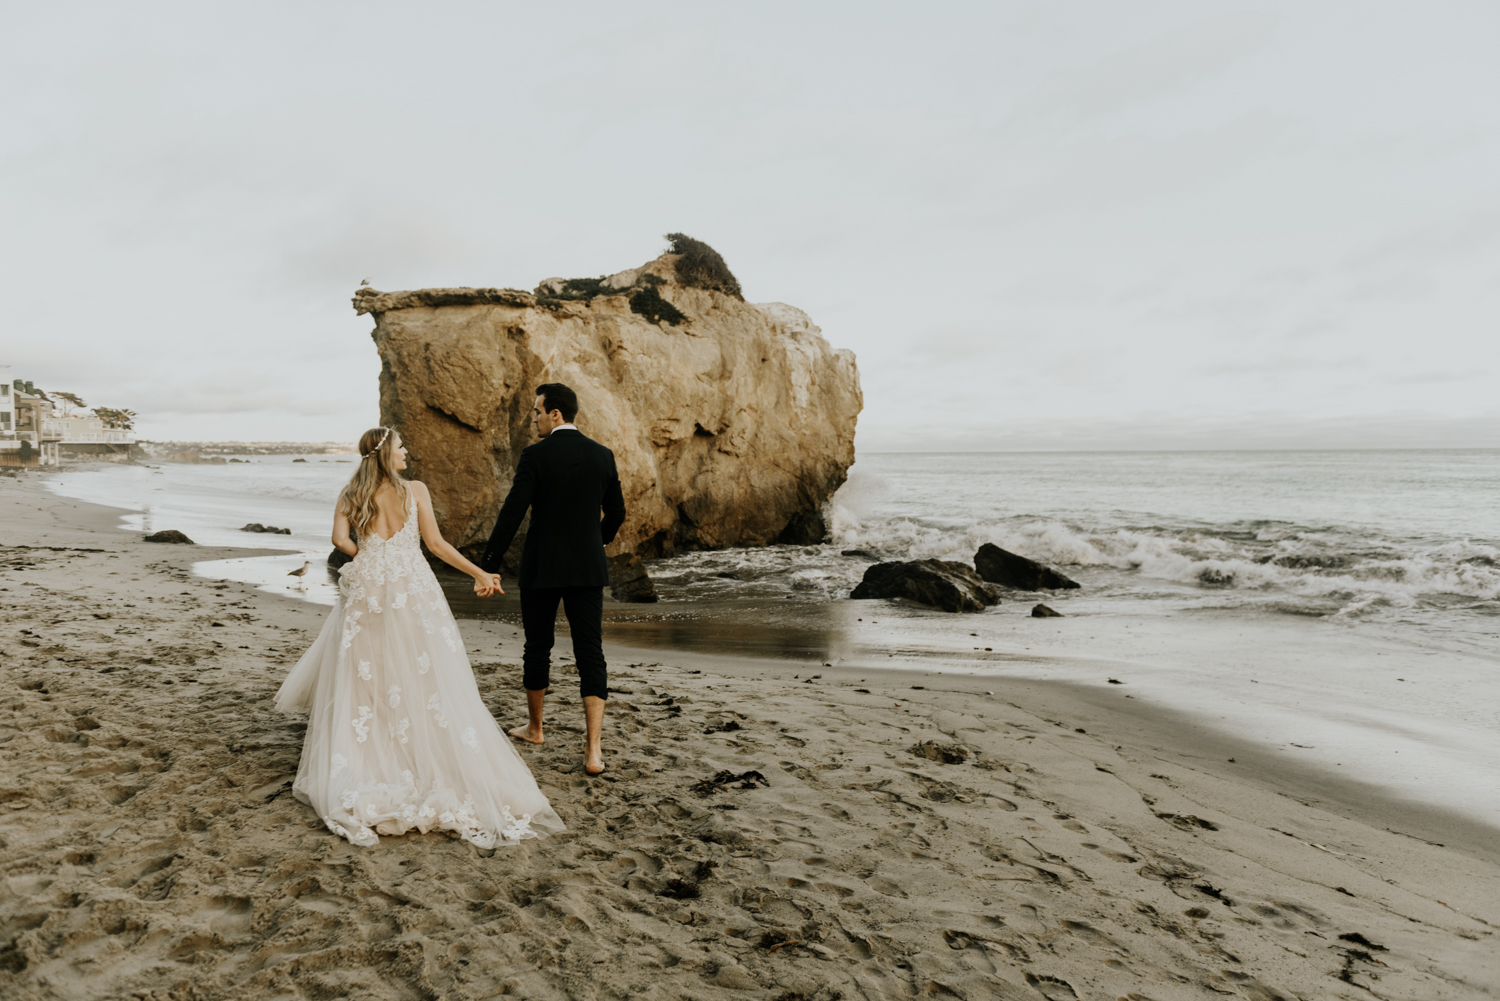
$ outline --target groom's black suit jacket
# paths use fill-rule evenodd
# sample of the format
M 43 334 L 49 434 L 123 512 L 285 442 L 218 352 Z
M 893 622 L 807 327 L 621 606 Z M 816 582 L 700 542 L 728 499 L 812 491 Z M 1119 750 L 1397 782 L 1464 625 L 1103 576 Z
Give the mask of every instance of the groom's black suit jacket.
M 625 507 L 613 452 L 576 430 L 560 428 L 522 451 L 509 493 L 503 505 L 480 564 L 487 571 L 496 573 L 529 507 L 531 520 L 523 547 L 519 588 L 605 586 L 609 583 L 607 559 L 604 550 L 625 519 Z

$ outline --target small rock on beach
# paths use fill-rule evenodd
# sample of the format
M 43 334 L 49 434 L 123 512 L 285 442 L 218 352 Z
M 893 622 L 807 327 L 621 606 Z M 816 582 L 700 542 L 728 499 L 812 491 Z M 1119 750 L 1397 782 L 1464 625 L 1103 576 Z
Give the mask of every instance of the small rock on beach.
M 180 531 L 174 530 L 162 530 L 144 537 L 144 541 L 148 542 L 159 543 L 194 544 L 193 540 Z
M 292 534 L 290 529 L 256 523 L 248 523 L 239 530 L 245 532 L 288 535 Z

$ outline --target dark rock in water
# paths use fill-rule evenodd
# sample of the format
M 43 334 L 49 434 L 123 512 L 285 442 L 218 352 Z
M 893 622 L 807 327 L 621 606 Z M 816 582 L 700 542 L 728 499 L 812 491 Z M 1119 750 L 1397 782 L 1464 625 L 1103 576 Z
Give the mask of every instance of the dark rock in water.
M 1278 566 L 1294 569 L 1334 569 L 1348 566 L 1350 562 L 1346 557 L 1330 555 L 1309 554 L 1307 555 L 1287 555 L 1268 557 L 1257 560 L 1258 563 L 1271 563 Z
M 176 530 L 163 530 L 144 537 L 144 541 L 148 542 L 161 543 L 196 544 L 183 533 Z
M 294 463 L 304 463 L 308 461 L 304 458 L 296 458 L 291 461 Z
M 353 558 L 335 547 L 330 553 L 327 559 L 327 565 L 332 568 L 340 568 L 348 563 L 352 562 Z
M 779 544 L 804 545 L 819 545 L 827 535 L 827 527 L 822 515 L 815 511 L 803 511 L 793 516 L 781 533 L 774 541 Z
M 954 743 L 949 743 L 927 740 L 909 748 L 909 752 L 926 759 L 946 764 L 962 764 L 967 760 L 969 753 L 967 749 L 961 745 Z
M 1045 605 L 1038 603 L 1031 611 L 1031 616 L 1036 618 L 1055 617 L 1063 617 L 1061 613 Z
M 639 602 L 646 603 L 658 601 L 654 586 L 639 556 L 633 553 L 628 553 L 610 557 L 608 561 L 611 593 L 615 600 L 625 602 Z
M 974 613 L 1000 600 L 969 566 L 957 562 L 929 559 L 918 561 L 877 563 L 866 570 L 862 581 L 851 594 L 853 599 L 903 598 L 952 612 L 966 611 Z
M 716 573 L 712 576 L 719 578 L 737 580 L 741 580 L 742 578 L 734 572 L 725 571 Z
M 862 549 L 850 549 L 841 551 L 841 556 L 859 558 L 875 561 L 879 561 L 880 557 L 879 555 L 870 551 Z
M 248 532 L 270 534 L 281 534 L 288 535 L 292 534 L 290 528 L 280 528 L 273 526 L 263 525 L 260 523 L 250 523 L 239 529 L 243 532 Z
M 1002 549 L 986 542 L 975 554 L 975 565 L 979 575 L 984 580 L 1004 586 L 1024 590 L 1059 589 L 1073 589 L 1081 587 L 1078 583 L 1037 562 Z

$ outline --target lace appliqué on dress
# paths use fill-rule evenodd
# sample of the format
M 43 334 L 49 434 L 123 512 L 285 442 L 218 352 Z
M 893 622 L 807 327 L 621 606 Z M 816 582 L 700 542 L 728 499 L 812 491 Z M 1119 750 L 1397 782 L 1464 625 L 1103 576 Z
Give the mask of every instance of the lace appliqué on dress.
M 358 621 L 362 613 L 358 610 L 350 608 L 346 610 L 341 645 L 342 649 L 346 650 L 350 648 L 354 638 L 361 630 Z
M 357 735 L 357 741 L 361 743 L 367 741 L 369 730 L 369 721 L 373 716 L 372 708 L 362 705 L 359 709 L 359 716 L 351 721 Z
M 503 806 L 503 817 L 504 825 L 501 830 L 501 835 L 508 840 L 518 841 L 525 837 L 533 836 L 530 825 L 531 814 L 525 814 L 518 820 L 514 818 L 508 806 Z
M 324 822 L 330 831 L 343 838 L 353 844 L 363 847 L 370 847 L 378 844 L 378 838 L 373 831 L 363 825 L 356 825 L 352 831 L 328 817 L 323 817 Z

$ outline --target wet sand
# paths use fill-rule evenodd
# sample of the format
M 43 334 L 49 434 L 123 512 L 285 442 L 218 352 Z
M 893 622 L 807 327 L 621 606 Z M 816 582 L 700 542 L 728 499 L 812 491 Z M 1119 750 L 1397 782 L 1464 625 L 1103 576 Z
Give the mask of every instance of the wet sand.
M 1493 998 L 1499 982 L 1500 869 L 1485 831 L 1431 814 L 1411 816 L 1373 790 L 1258 759 L 1201 724 L 1068 685 L 819 668 L 614 647 L 604 778 L 581 774 L 581 712 L 566 666 L 555 680 L 548 744 L 523 751 L 570 831 L 489 854 L 439 835 L 386 839 L 373 850 L 345 845 L 289 795 L 303 724 L 270 708 L 275 687 L 316 632 L 326 608 L 190 575 L 192 563 L 248 552 L 150 544 L 113 528 L 117 512 L 48 495 L 36 480 L 0 480 L 0 690 L 5 697 L 0 788 L 0 996 L 38 998 L 626 998 L 1204 998 Z M 517 630 L 499 621 L 462 622 L 482 692 L 504 726 L 522 718 Z

